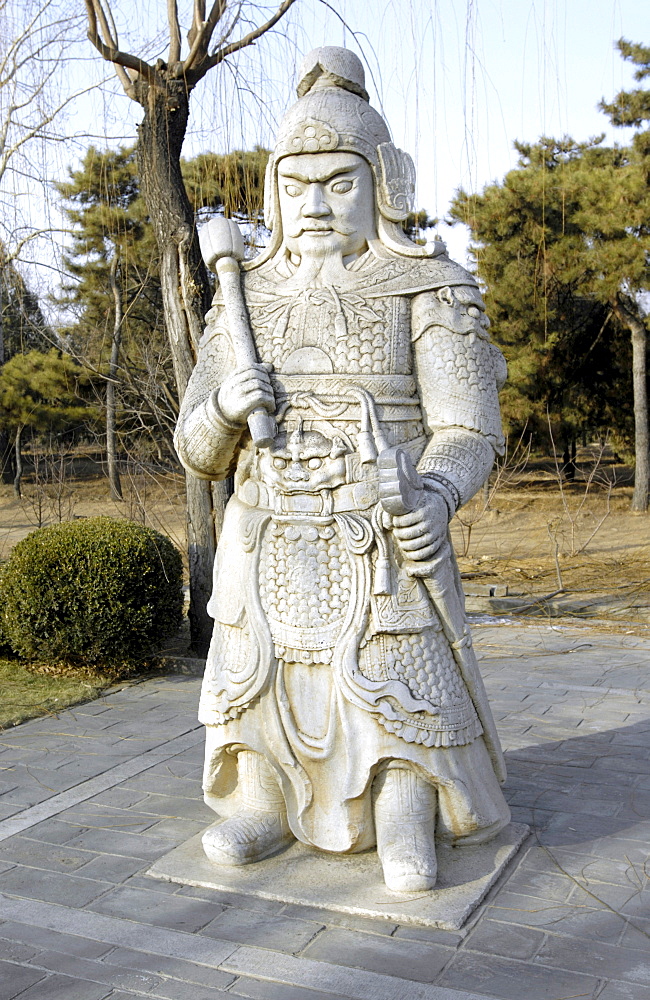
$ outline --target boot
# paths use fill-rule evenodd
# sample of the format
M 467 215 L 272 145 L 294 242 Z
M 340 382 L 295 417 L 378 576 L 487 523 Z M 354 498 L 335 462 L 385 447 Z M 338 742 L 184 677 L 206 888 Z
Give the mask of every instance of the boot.
M 238 782 L 241 794 L 242 807 L 238 815 L 210 827 L 203 836 L 202 842 L 205 853 L 209 860 L 221 865 L 236 866 L 248 864 L 263 859 L 294 839 L 289 828 L 284 798 L 270 767 L 260 754 L 250 751 L 240 751 L 238 755 Z
M 382 865 L 385 883 L 389 890 L 402 893 L 423 892 L 431 890 L 436 884 L 437 868 L 434 837 L 436 808 L 436 792 L 434 787 L 419 777 L 406 766 L 389 767 L 379 774 L 374 783 L 374 809 L 378 854 Z

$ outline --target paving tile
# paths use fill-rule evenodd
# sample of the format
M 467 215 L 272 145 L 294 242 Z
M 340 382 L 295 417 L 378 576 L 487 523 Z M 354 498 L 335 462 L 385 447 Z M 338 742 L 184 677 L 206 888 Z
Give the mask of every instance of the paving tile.
M 84 829 L 116 830 L 120 833 L 125 832 L 136 834 L 144 832 L 158 822 L 158 817 L 143 813 L 135 808 L 128 810 L 83 802 L 61 814 L 60 819 L 67 823 L 75 824 Z
M 173 980 L 165 980 L 156 989 L 154 996 L 166 1000 L 226 1000 L 230 993 L 225 993 L 221 990 L 207 986 L 180 982 Z
M 635 917 L 627 919 L 622 937 L 620 943 L 623 947 L 636 948 L 650 953 L 650 918 L 646 919 L 639 917 Z
M 114 948 L 103 957 L 102 961 L 109 965 L 113 964 L 126 968 L 137 970 L 180 980 L 184 982 L 197 984 L 223 990 L 233 983 L 235 977 L 232 974 L 187 961 L 135 951 L 124 948 Z
M 573 890 L 575 883 L 570 877 L 554 869 L 551 862 L 547 859 L 550 871 L 536 871 L 520 867 L 505 881 L 504 891 L 519 893 L 528 896 L 534 896 L 540 899 L 562 903 L 567 901 Z M 499 899 L 497 893 L 495 900 Z
M 598 1000 L 647 1000 L 648 996 L 648 991 L 647 986 L 621 982 L 610 981 L 605 986 L 602 992 L 598 994 Z
M 322 925 L 344 927 L 348 929 L 357 930 L 388 936 L 395 934 L 398 929 L 397 925 L 388 921 L 372 919 L 345 913 L 339 913 L 329 910 L 325 910 L 310 906 L 297 904 L 285 904 L 280 911 L 282 915 L 305 920 L 310 920 Z
M 18 994 L 45 977 L 45 973 L 37 969 L 29 968 L 8 961 L 0 960 L 0 1000 L 10 1000 Z
M 91 859 L 77 872 L 84 877 L 108 881 L 118 884 L 123 882 L 131 876 L 147 867 L 147 863 L 139 858 L 122 857 L 110 854 L 99 854 L 94 856 L 86 851 L 86 856 Z
M 234 892 L 217 890 L 203 887 L 183 886 L 176 891 L 178 896 L 200 899 L 236 908 L 268 913 L 279 913 L 286 905 L 279 901 L 269 900 Z
M 535 960 L 540 964 L 549 967 L 587 973 L 605 978 L 612 978 L 650 986 L 650 957 L 645 956 L 636 949 L 630 949 L 600 941 L 592 942 L 561 936 L 548 936 Z
M 322 930 L 323 924 L 299 919 L 235 908 L 227 908 L 214 920 L 202 929 L 201 934 L 224 940 L 294 954 L 299 952 Z
M 86 937 L 98 942 L 201 963 L 210 966 L 217 966 L 236 950 L 232 943 L 122 918 L 31 900 L 14 899 L 6 896 L 2 901 L 3 915 L 14 921 L 78 936 Z
M 149 830 L 151 835 L 164 837 L 175 843 L 181 843 L 189 839 L 204 830 L 207 825 L 205 821 L 201 822 L 194 821 L 177 818 L 166 818 L 161 820 L 156 820 L 151 826 Z
M 111 883 L 82 878 L 77 876 L 51 872 L 45 874 L 38 869 L 17 866 L 2 877 L 2 891 L 7 894 L 66 905 L 82 907 L 113 887 Z
M 95 912 L 117 916 L 162 927 L 166 927 L 191 933 L 203 928 L 222 912 L 223 907 L 217 904 L 141 889 L 118 886 L 88 907 Z M 215 933 L 211 937 L 220 937 Z
M 104 1000 L 112 991 L 104 985 L 58 975 L 50 975 L 19 995 L 21 1000 Z
M 329 929 L 318 935 L 302 954 L 306 958 L 370 971 L 425 983 L 432 983 L 454 954 L 454 950 L 443 946 L 371 935 L 360 932 Z
M 143 812 L 163 817 L 176 818 L 187 820 L 193 820 L 207 825 L 214 821 L 215 813 L 202 801 L 200 786 L 200 782 L 196 783 L 195 796 L 167 795 L 148 793 L 145 801 L 141 801 L 139 805 Z
M 447 945 L 456 949 L 464 939 L 464 934 L 429 928 L 403 925 L 398 927 L 392 936 L 396 939 L 402 939 Z
M 572 912 L 571 904 L 567 902 L 562 903 L 520 893 L 511 892 L 507 884 L 489 903 L 486 911 L 492 919 L 507 923 L 525 925 L 532 927 L 553 928 L 565 916 Z M 597 906 L 593 899 L 584 904 L 593 908 Z
M 41 952 L 35 964 L 51 972 L 69 976 L 75 979 L 82 979 L 111 987 L 138 990 L 142 992 L 155 992 L 155 988 L 159 986 L 162 980 L 153 974 L 132 970 L 124 969 L 114 965 L 63 955 L 57 952 Z
M 393 975 L 389 975 L 307 959 L 250 947 L 243 946 L 235 950 L 223 963 L 222 967 L 246 977 L 311 989 L 317 984 L 321 992 L 328 992 L 357 1000 L 485 1000 L 485 995 L 463 992 L 460 997 L 456 992 L 412 980 L 407 982 Z
M 9 921 L 5 921 L 0 927 L 0 939 L 11 941 L 23 942 L 28 945 L 44 950 L 56 951 L 65 955 L 77 956 L 82 958 L 95 959 L 101 957 L 111 950 L 111 945 L 75 935 L 63 933 L 37 926 Z
M 159 892 L 168 895 L 172 895 L 177 894 L 180 887 L 177 883 L 168 882 L 162 879 L 150 877 L 145 874 L 136 874 L 124 880 L 123 884 L 126 888 L 135 889 L 141 889 L 153 892 Z
M 474 954 L 462 951 L 456 954 L 436 984 L 459 990 L 473 991 L 503 1000 L 558 1000 L 570 997 L 580 997 L 586 1000 L 595 996 L 600 981 L 592 976 L 540 967 L 528 962 L 514 961 L 499 957 Z
M 98 853 L 102 852 L 138 858 L 145 860 L 154 860 L 171 849 L 175 845 L 170 840 L 142 834 L 131 833 L 120 830 L 108 829 L 95 829 L 82 832 L 73 831 L 73 836 L 66 842 L 67 846 L 92 851 Z
M 0 858 L 4 861 L 21 864 L 31 867 L 61 872 L 75 871 L 90 861 L 88 853 L 68 848 L 64 845 L 48 845 L 17 835 L 0 844 Z
M 39 947 L 18 941 L 11 940 L 7 940 L 2 933 L 2 928 L 0 925 L 0 952 L 3 961 L 9 962 L 28 963 L 35 955 L 39 953 Z
M 484 918 L 478 924 L 463 944 L 463 950 L 475 951 L 516 959 L 530 959 L 538 953 L 544 941 L 544 936 L 542 932 L 523 927 Z
M 40 841 L 50 844 L 67 844 L 68 841 L 79 834 L 79 828 L 61 821 L 60 819 L 47 819 L 30 827 L 24 834 L 28 839 Z
M 255 1000 L 349 1000 L 341 994 L 324 993 L 314 989 L 307 989 L 303 987 L 294 987 L 281 983 L 276 983 L 243 977 L 237 979 L 232 987 L 228 992 L 227 996 L 251 998 Z
M 141 806 L 148 801 L 148 794 L 144 792 L 117 786 L 104 791 L 88 800 L 88 802 L 96 805 L 109 806 L 125 809 L 135 805 Z

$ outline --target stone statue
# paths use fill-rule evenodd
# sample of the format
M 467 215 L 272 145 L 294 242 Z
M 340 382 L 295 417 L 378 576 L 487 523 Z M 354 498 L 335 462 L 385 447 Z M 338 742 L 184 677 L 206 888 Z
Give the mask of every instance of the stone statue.
M 482 486 L 503 443 L 497 396 L 506 365 L 490 338 L 482 299 L 473 276 L 449 259 L 441 242 L 431 251 L 408 240 L 400 225 L 412 208 L 415 171 L 410 157 L 391 143 L 386 123 L 368 102 L 361 62 L 345 48 L 325 47 L 313 51 L 302 64 L 297 102 L 284 117 L 266 175 L 266 223 L 272 235 L 266 249 L 233 276 L 235 250 L 213 249 L 207 232 L 204 250 L 208 262 L 227 260 L 179 416 L 175 444 L 186 469 L 205 480 L 235 479 L 218 547 L 209 611 L 215 622 L 198 715 L 206 727 L 205 800 L 221 818 L 202 838 L 206 855 L 219 865 L 243 865 L 265 858 L 294 839 L 329 852 L 361 852 L 376 845 L 387 886 L 393 891 L 424 892 L 436 884 L 436 837 L 460 846 L 489 840 L 510 821 L 499 783 L 505 775 L 501 752 L 466 624 L 460 580 L 449 538 L 448 521 Z M 270 434 L 249 429 L 246 419 L 273 416 Z

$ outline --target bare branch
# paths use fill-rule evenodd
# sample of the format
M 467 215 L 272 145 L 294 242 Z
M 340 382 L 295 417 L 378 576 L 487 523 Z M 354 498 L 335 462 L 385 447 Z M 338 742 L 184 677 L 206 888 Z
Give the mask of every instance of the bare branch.
M 221 19 L 226 9 L 227 0 L 215 0 L 207 20 L 200 23 L 192 42 L 190 51 L 183 64 L 183 75 L 188 72 L 200 57 L 202 61 L 206 55 L 215 28 Z M 205 3 L 201 3 L 204 17 L 205 13 Z
M 84 0 L 88 16 L 89 26 L 87 34 L 89 39 L 105 60 L 110 62 L 115 66 L 118 77 L 128 95 L 133 97 L 133 79 L 125 70 L 130 69 L 151 84 L 158 85 L 163 84 L 154 68 L 136 56 L 120 51 L 117 46 L 117 40 L 114 38 L 99 0 Z M 100 36 L 97 21 L 98 13 L 102 32 L 109 43 L 104 42 Z
M 74 231 L 69 229 L 60 229 L 44 228 L 46 229 L 33 230 L 23 237 L 12 247 L 10 252 L 4 245 L 2 249 L 2 261 L 3 265 L 18 260 L 21 252 L 23 248 L 35 239 L 45 234 L 60 233 L 74 234 Z
M 170 66 L 176 63 L 180 60 L 181 50 L 181 38 L 178 14 L 177 0 L 167 0 L 167 9 L 170 37 L 170 44 L 168 61 Z
M 194 0 L 193 9 L 193 15 L 192 24 L 188 32 L 187 38 L 191 49 L 197 34 L 200 30 L 205 20 L 206 5 L 205 0 Z
M 213 67 L 217 65 L 230 55 L 252 44 L 260 37 L 272 28 L 285 14 L 296 0 L 284 0 L 272 18 L 237 41 L 229 44 L 219 49 L 203 61 L 195 71 L 190 73 L 192 84 L 200 79 Z
M 84 94 L 94 90 L 94 84 L 70 95 L 58 105 L 49 114 L 45 115 L 32 127 L 26 127 L 26 131 L 7 148 L 6 144 L 9 127 L 14 124 L 12 116 L 15 110 L 19 109 L 23 105 L 15 105 L 10 108 L 0 131 L 0 181 L 4 175 L 11 157 L 24 145 L 30 140 L 41 133 L 44 128 L 69 104 Z

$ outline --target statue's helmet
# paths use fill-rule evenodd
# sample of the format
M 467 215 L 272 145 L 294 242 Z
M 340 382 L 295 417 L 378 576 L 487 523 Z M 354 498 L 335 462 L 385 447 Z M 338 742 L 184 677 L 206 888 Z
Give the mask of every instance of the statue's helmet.
M 342 151 L 357 153 L 368 162 L 374 174 L 379 236 L 400 252 L 419 255 L 427 252 L 404 237 L 395 224 L 402 222 L 412 210 L 415 187 L 415 169 L 411 157 L 392 143 L 387 125 L 381 115 L 370 106 L 362 63 L 354 53 L 344 48 L 328 46 L 315 49 L 306 56 L 300 67 L 297 91 L 299 99 L 286 113 L 280 125 L 275 146 L 268 162 L 265 183 L 265 224 L 273 233 L 272 245 L 276 250 L 281 239 L 277 182 L 277 166 L 282 158 L 294 154 Z M 263 256 L 268 259 L 270 246 Z

